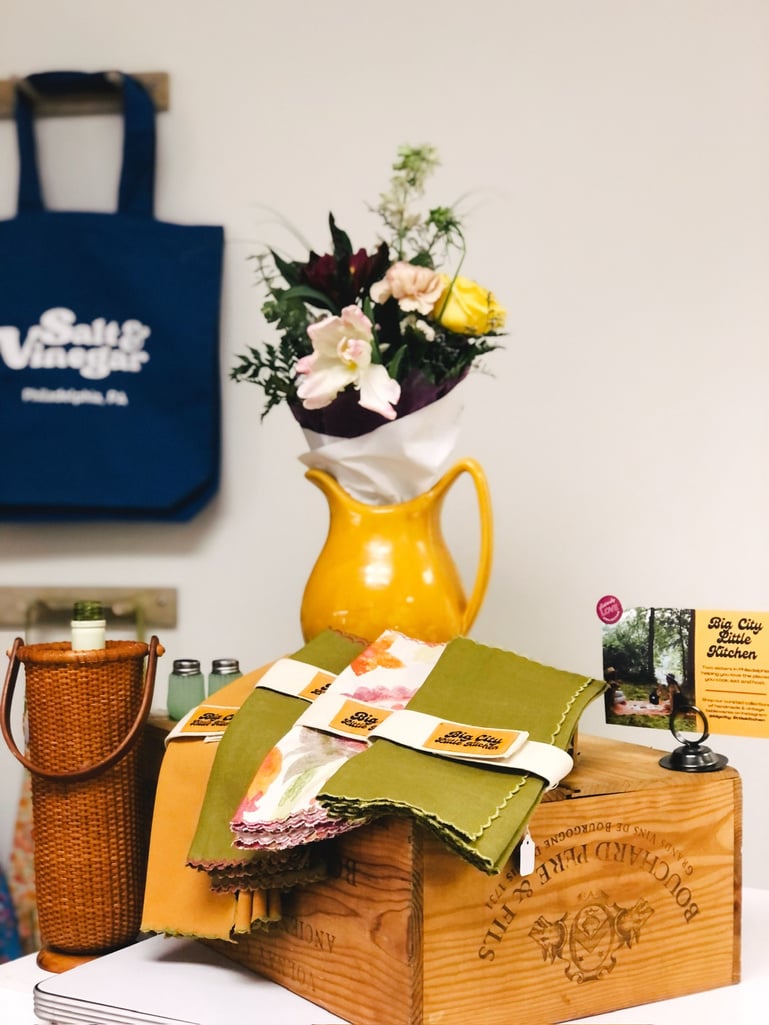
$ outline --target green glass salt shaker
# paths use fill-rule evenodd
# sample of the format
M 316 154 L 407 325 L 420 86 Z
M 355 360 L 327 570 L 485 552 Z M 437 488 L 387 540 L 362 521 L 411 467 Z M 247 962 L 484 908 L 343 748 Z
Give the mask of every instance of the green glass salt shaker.
M 242 675 L 240 669 L 238 660 L 231 658 L 213 659 L 211 671 L 208 678 L 208 694 L 209 696 L 225 685 L 231 683 Z
M 205 697 L 205 682 L 199 660 L 195 659 L 179 659 L 174 660 L 168 683 L 167 709 L 169 718 L 178 721 L 203 701 Z

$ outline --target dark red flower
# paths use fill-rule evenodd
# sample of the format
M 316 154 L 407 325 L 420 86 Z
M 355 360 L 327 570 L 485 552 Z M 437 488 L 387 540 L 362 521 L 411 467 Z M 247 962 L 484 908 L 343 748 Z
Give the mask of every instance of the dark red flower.
M 310 287 L 326 296 L 334 307 L 333 312 L 339 314 L 344 307 L 355 303 L 368 292 L 371 285 L 383 277 L 389 265 L 389 247 L 383 242 L 370 256 L 363 247 L 353 254 L 347 235 L 339 230 L 330 217 L 334 252 L 322 255 L 311 252 L 306 263 L 298 267 L 299 282 Z

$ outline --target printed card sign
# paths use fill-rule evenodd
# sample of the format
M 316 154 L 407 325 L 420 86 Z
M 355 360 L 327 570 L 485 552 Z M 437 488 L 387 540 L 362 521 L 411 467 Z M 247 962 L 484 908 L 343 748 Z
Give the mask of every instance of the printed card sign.
M 604 676 L 608 685 L 605 697 L 606 722 L 668 730 L 670 715 L 694 705 L 707 715 L 710 733 L 764 738 L 769 737 L 769 612 L 679 609 L 652 607 L 634 607 L 624 610 L 618 618 L 601 615 L 605 599 L 596 607 L 603 624 L 602 632 Z
M 769 737 L 769 613 L 735 613 L 713 610 L 695 612 L 694 653 L 696 703 L 707 715 L 713 732 L 759 737 Z

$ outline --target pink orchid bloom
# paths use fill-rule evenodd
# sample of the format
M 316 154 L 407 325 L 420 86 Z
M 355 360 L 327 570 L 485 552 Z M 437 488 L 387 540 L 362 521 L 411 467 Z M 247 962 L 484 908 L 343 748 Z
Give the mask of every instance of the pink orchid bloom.
M 397 413 L 393 407 L 400 397 L 400 385 L 390 377 L 384 366 L 372 363 L 372 350 L 373 334 L 372 324 L 359 307 L 351 305 L 344 308 L 340 316 L 328 316 L 308 328 L 308 333 L 313 345 L 313 353 L 297 361 L 296 370 L 303 378 L 297 390 L 298 397 L 306 409 L 319 409 L 327 406 L 351 383 L 360 393 L 359 404 L 389 420 L 395 419 Z
M 370 289 L 370 296 L 375 303 L 382 304 L 393 296 L 398 302 L 400 309 L 406 312 L 414 312 L 424 315 L 431 314 L 442 291 L 442 284 L 440 276 L 432 270 L 402 261 L 396 261 L 387 271 L 384 278 L 372 285 Z

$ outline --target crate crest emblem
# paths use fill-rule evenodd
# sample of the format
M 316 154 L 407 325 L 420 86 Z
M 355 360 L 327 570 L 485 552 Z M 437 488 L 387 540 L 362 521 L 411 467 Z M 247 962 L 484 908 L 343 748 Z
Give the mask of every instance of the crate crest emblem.
M 609 901 L 609 897 L 602 892 L 580 895 L 581 907 L 571 918 L 568 911 L 552 920 L 540 914 L 529 932 L 529 937 L 540 945 L 544 961 L 554 964 L 556 959 L 567 962 L 564 971 L 568 978 L 579 983 L 600 979 L 612 971 L 617 962 L 616 952 L 623 946 L 630 948 L 639 941 L 642 928 L 655 911 L 643 897 L 630 906 L 625 907 Z

